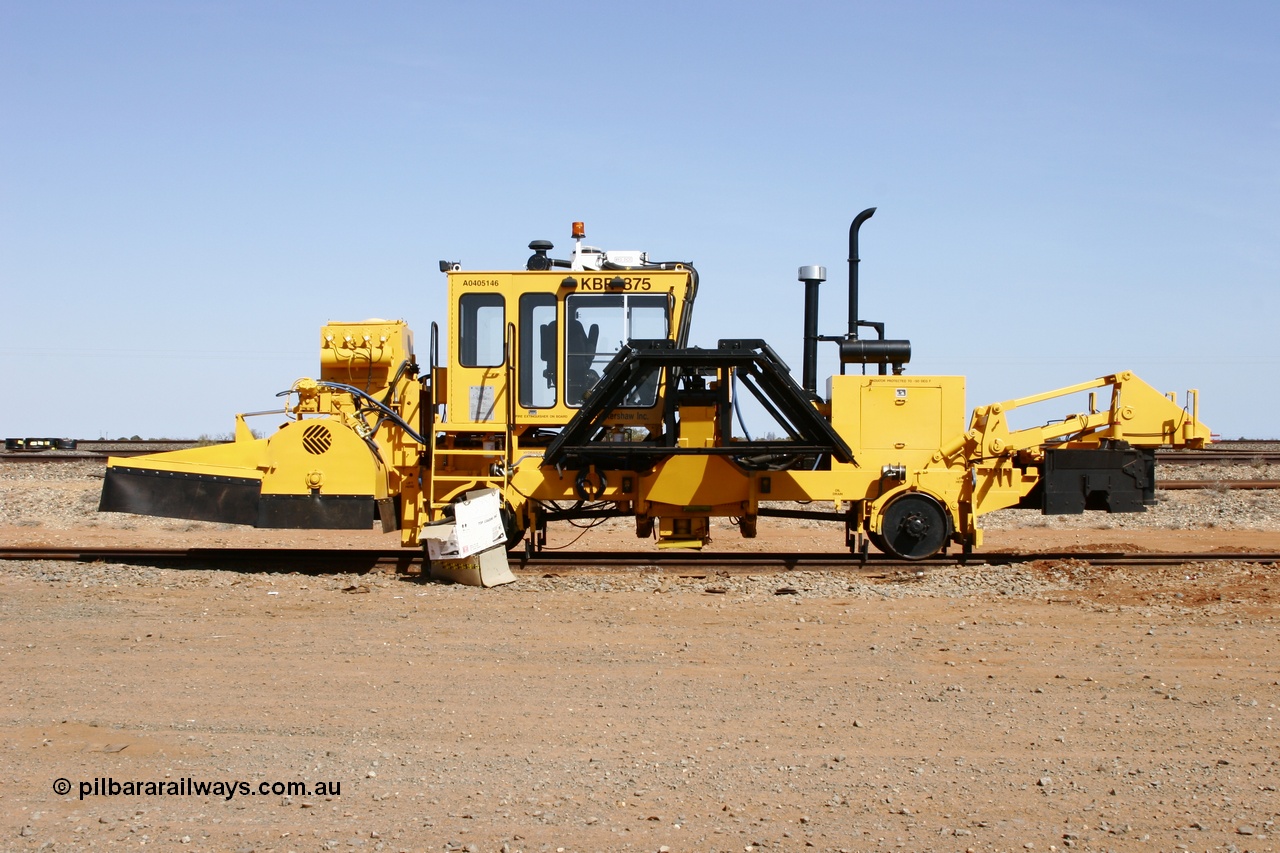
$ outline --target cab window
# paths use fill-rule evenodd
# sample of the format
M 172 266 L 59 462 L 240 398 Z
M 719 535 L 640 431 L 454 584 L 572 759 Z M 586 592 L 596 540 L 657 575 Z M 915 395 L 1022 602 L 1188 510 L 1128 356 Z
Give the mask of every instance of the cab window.
M 459 341 L 459 363 L 466 367 L 494 367 L 503 365 L 505 360 L 504 346 L 505 312 L 503 296 L 496 293 L 470 293 L 462 296 L 459 301 L 460 324 Z
M 547 408 L 556 405 L 557 343 L 557 299 L 553 293 L 529 293 L 521 296 L 519 302 L 519 327 L 521 331 L 519 349 L 519 378 L 518 403 L 525 408 Z
M 628 339 L 669 338 L 669 300 L 666 294 L 625 294 L 574 294 L 566 299 L 566 327 L 564 331 L 565 357 L 565 402 L 572 406 L 581 406 L 586 393 L 600 380 L 606 366 Z M 656 402 L 658 378 L 656 373 L 622 404 L 629 407 L 650 407 Z

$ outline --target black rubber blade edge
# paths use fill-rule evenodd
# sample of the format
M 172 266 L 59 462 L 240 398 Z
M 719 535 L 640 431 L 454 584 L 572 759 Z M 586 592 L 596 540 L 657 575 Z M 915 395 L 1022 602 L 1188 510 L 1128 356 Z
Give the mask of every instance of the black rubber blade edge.
M 265 528 L 369 530 L 374 523 L 376 505 L 372 496 L 350 495 L 264 495 L 260 497 L 257 527 Z
M 255 479 L 112 466 L 107 468 L 98 510 L 105 512 L 121 512 L 152 516 L 250 525 L 255 525 L 258 519 L 261 482 Z
M 99 507 L 100 511 L 247 525 L 262 528 L 285 529 L 370 529 L 376 517 L 376 504 L 371 495 L 261 495 L 261 481 L 255 479 L 111 466 L 106 472 Z

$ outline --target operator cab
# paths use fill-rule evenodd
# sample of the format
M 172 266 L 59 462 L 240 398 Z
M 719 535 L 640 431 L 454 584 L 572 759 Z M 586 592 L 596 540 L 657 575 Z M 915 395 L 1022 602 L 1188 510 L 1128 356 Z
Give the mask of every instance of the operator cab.
M 582 245 L 583 224 L 574 222 L 574 249 L 569 260 L 551 258 L 552 242 L 535 239 L 525 270 L 497 272 L 464 271 L 459 264 L 441 262 L 448 276 L 452 313 L 449 333 L 448 398 L 446 420 L 452 423 L 510 425 L 518 432 L 537 426 L 556 428 L 568 423 L 626 342 L 635 339 L 665 339 L 680 342 L 681 329 L 686 336 L 696 288 L 696 274 L 691 265 L 678 262 L 652 263 L 643 251 L 610 252 Z M 656 374 L 631 392 L 612 420 L 621 425 L 650 426 L 656 431 L 662 420 L 662 378 Z

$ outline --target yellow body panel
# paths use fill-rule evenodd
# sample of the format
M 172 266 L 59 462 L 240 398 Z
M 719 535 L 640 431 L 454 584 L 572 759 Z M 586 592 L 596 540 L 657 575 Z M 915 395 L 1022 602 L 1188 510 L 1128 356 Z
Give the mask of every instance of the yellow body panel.
M 859 467 L 879 471 L 880 465 L 903 464 L 913 467 L 923 466 L 941 446 L 963 429 L 965 414 L 965 379 L 957 376 L 833 376 L 830 381 L 831 425 L 850 443 Z
M 394 373 L 401 364 L 413 354 L 412 333 L 403 321 L 368 320 L 361 322 L 340 323 L 332 321 L 321 329 L 320 356 L 321 380 L 353 385 L 376 395 L 378 389 L 386 389 Z
M 645 499 L 651 502 L 677 508 L 690 507 L 704 508 L 701 513 L 713 506 L 734 504 L 739 507 L 748 500 L 749 482 L 737 466 L 720 456 L 674 456 L 651 474 L 640 479 Z
M 388 497 L 388 480 L 385 470 L 366 443 L 338 419 L 316 418 L 287 424 L 267 439 L 255 439 L 134 457 L 109 459 L 108 466 L 261 480 L 263 494 L 292 495 L 322 494 L 327 495 L 366 495 L 376 499 Z
M 388 497 L 388 484 L 384 467 L 371 448 L 350 428 L 335 418 L 317 418 L 293 422 L 272 435 L 268 442 L 268 454 L 271 466 L 263 481 L 263 494 L 309 494 L 368 495 L 376 499 Z
M 124 458 L 114 457 L 108 460 L 108 467 L 134 468 L 189 473 L 206 473 L 255 479 L 261 479 L 270 467 L 266 438 L 248 440 Z

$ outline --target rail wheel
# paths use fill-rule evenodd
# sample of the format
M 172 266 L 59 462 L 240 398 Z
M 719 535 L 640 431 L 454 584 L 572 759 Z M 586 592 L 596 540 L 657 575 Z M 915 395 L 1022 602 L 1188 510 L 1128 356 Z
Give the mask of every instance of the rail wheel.
M 881 534 L 868 531 L 866 535 L 871 544 L 878 550 L 883 553 L 887 554 L 891 553 L 889 547 L 884 538 Z
M 949 523 L 946 511 L 934 498 L 918 493 L 910 493 L 898 497 L 884 510 L 879 538 L 883 543 L 872 536 L 873 543 L 894 557 L 909 560 L 921 560 L 936 555 L 947 542 L 949 534 Z
M 500 512 L 500 516 L 507 536 L 507 550 L 513 550 L 519 546 L 526 533 L 526 528 L 509 503 L 503 506 Z

